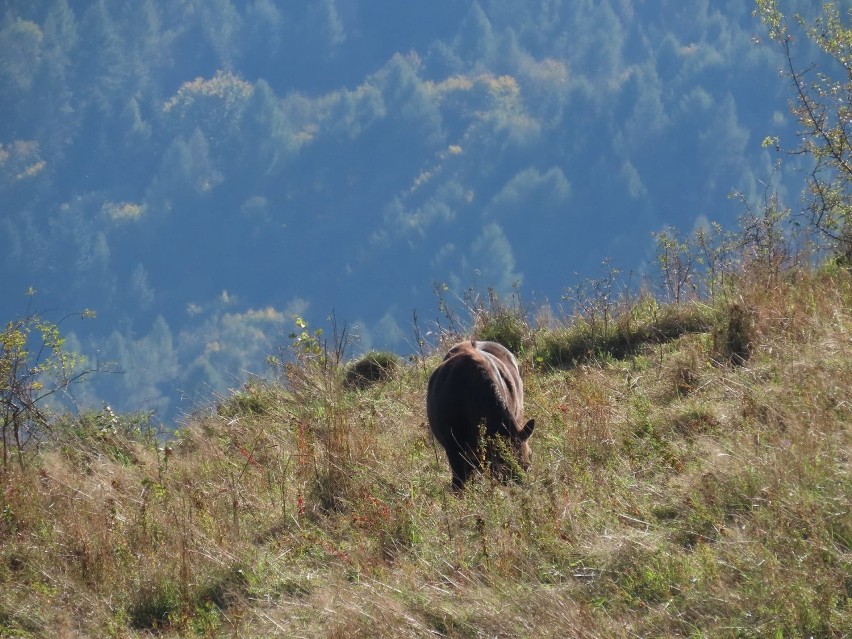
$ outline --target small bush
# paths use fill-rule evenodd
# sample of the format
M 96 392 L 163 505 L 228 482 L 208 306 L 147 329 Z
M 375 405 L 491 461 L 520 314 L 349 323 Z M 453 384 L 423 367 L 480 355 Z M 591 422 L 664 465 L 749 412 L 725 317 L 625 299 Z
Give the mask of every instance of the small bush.
M 217 406 L 217 412 L 221 417 L 231 418 L 239 416 L 266 415 L 275 401 L 273 389 L 269 385 L 259 381 L 252 381 L 244 385 L 242 390 L 233 392 L 231 396 Z
M 500 343 L 514 353 L 521 353 L 527 336 L 530 332 L 525 319 L 512 312 L 501 312 L 495 315 L 487 314 L 481 314 L 477 316 L 473 334 L 475 339 Z
M 752 353 L 755 331 L 753 315 L 742 301 L 738 301 L 729 305 L 725 313 L 723 321 L 718 324 L 714 332 L 714 346 L 719 361 L 735 365 L 742 365 L 749 359 Z
M 685 397 L 698 389 L 702 382 L 702 366 L 706 363 L 707 359 L 699 343 L 687 343 L 688 338 L 684 338 L 678 344 L 678 350 L 663 362 L 660 370 L 661 388 L 658 395 L 661 402 Z
M 473 322 L 473 339 L 500 343 L 515 354 L 523 353 L 527 344 L 531 341 L 532 331 L 526 316 L 526 312 L 519 302 L 508 304 L 502 301 L 493 289 L 489 289 L 487 304 L 481 300 L 471 303 Z
M 398 370 L 400 365 L 399 359 L 395 354 L 388 352 L 374 352 L 368 353 L 349 365 L 345 373 L 344 386 L 350 389 L 364 389 L 379 383 L 389 381 Z

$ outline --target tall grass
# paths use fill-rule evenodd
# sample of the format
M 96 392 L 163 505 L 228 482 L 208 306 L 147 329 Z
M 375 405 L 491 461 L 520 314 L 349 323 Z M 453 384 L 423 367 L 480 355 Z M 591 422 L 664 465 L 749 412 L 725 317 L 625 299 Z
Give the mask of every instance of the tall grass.
M 138 420 L 95 413 L 65 420 L 23 466 L 11 465 L 0 481 L 0 637 L 222 637 L 311 636 L 476 637 L 793 636 L 844 637 L 852 626 L 852 482 L 849 475 L 852 360 L 852 278 L 846 270 L 790 267 L 773 274 L 745 265 L 727 275 L 725 296 L 670 304 L 642 296 L 611 315 L 606 333 L 581 322 L 535 331 L 495 300 L 480 308 L 480 335 L 494 327 L 521 338 L 528 414 L 537 419 L 532 469 L 525 484 L 505 486 L 481 476 L 460 495 L 452 494 L 447 463 L 427 431 L 424 406 L 426 378 L 443 353 L 427 353 L 424 362 L 398 365 L 369 384 L 349 384 L 344 362 L 312 352 L 282 364 L 278 380 L 253 382 L 190 418 L 166 446 Z

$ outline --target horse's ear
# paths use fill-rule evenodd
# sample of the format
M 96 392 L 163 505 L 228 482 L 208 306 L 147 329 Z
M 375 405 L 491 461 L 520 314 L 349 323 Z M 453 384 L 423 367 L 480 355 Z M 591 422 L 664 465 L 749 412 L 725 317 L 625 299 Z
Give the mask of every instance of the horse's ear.
M 535 419 L 530 419 L 524 426 L 520 433 L 520 437 L 522 441 L 526 441 L 532 434 L 534 429 L 535 423 Z

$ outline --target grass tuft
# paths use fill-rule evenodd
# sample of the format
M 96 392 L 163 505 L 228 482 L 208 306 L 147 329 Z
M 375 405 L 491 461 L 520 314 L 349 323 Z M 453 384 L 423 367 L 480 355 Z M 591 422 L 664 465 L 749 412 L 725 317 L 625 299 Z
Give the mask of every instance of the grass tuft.
M 637 355 L 648 346 L 666 343 L 691 333 L 702 333 L 708 331 L 713 324 L 714 309 L 702 303 L 693 303 L 660 307 L 655 301 L 646 299 L 626 308 L 605 327 L 581 317 L 575 318 L 566 326 L 541 333 L 536 341 L 534 356 L 536 363 L 553 368 L 568 368 L 598 359 L 610 358 L 620 360 Z

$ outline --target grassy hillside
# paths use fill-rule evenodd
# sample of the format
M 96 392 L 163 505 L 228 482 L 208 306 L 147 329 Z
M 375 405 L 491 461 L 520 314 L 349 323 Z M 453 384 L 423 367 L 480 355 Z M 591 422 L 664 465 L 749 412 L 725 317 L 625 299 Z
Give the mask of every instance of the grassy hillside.
M 449 471 L 425 424 L 424 396 L 427 377 L 443 353 L 439 350 L 408 362 L 363 368 L 356 383 L 304 341 L 276 381 L 253 383 L 194 416 L 167 447 L 153 439 L 144 422 L 105 411 L 55 423 L 51 439 L 3 475 L 0 496 L 0 637 L 436 637 L 638 637 L 852 637 L 852 481 L 849 474 L 852 408 L 852 276 L 841 268 L 769 270 L 744 265 L 705 301 L 664 305 L 647 296 L 606 306 L 547 328 L 530 327 L 519 312 L 493 305 L 476 311 L 475 334 L 505 339 L 520 351 L 527 393 L 527 415 L 537 419 L 531 471 L 524 484 L 504 486 L 479 478 L 459 497 L 449 491 Z

